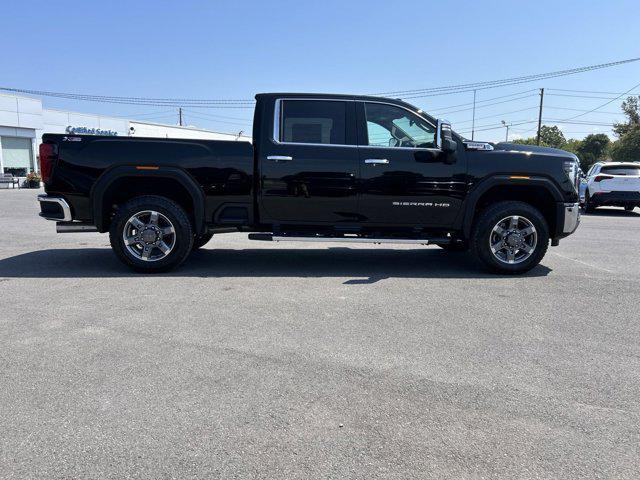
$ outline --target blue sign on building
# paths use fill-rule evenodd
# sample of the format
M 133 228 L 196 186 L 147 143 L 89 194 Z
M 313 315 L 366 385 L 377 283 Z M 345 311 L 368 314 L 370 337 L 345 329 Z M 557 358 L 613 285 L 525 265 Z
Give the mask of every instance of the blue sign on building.
M 79 127 L 67 126 L 66 133 L 73 134 L 99 135 L 108 136 L 117 136 L 119 132 L 111 130 L 105 130 L 98 128 L 93 128 L 81 126 Z

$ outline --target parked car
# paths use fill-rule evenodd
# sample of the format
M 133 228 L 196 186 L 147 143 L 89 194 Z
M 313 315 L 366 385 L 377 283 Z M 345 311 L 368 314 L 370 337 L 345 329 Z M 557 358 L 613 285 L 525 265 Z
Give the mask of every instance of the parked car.
M 629 211 L 640 205 L 640 162 L 598 162 L 591 167 L 582 183 L 581 188 L 584 192 L 583 203 L 587 212 L 592 212 L 599 206 L 615 206 L 622 207 Z
M 587 186 L 587 179 L 586 174 L 583 174 L 580 179 L 579 188 L 579 201 L 581 206 L 584 206 L 585 202 Z
M 112 249 L 123 263 L 141 272 L 159 272 L 178 266 L 194 248 L 202 247 L 216 232 L 245 231 L 252 240 L 282 241 L 435 244 L 450 252 L 469 250 L 493 272 L 513 274 L 525 272 L 539 263 L 549 246 L 575 231 L 579 222 L 577 157 L 569 152 L 548 148 L 470 141 L 452 131 L 451 125 L 399 100 L 367 96 L 273 93 L 256 95 L 252 144 L 248 142 L 44 134 L 40 155 L 46 194 L 39 197 L 42 217 L 57 221 L 57 231 L 88 231 L 109 232 Z

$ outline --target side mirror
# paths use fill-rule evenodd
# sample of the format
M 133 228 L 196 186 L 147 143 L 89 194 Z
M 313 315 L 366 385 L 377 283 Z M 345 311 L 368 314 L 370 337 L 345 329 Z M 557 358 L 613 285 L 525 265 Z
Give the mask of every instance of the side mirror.
M 436 146 L 444 153 L 444 163 L 449 164 L 454 164 L 456 161 L 455 153 L 457 149 L 457 142 L 453 138 L 451 124 L 445 120 L 438 119 L 437 123 L 436 142 Z
M 437 123 L 436 142 L 436 146 L 445 153 L 450 154 L 455 152 L 457 148 L 457 142 L 453 140 L 451 124 L 447 120 L 438 119 Z

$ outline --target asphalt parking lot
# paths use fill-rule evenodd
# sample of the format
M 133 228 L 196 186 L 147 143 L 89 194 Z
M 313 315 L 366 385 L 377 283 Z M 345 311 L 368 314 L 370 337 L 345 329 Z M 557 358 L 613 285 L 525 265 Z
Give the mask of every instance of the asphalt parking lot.
M 114 258 L 105 234 L 55 234 L 54 223 L 37 218 L 36 190 L 0 191 L 0 478 L 619 478 L 638 478 L 640 459 L 640 210 L 603 209 L 584 217 L 577 233 L 550 250 L 540 266 L 522 278 L 487 275 L 466 255 L 445 252 L 436 247 L 387 247 L 260 243 L 248 241 L 245 234 L 219 235 L 176 272 L 155 276 L 134 275 Z

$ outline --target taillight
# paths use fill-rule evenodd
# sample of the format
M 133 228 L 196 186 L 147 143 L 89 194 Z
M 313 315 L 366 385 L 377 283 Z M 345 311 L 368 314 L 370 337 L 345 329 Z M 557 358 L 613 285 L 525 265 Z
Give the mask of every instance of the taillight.
M 57 157 L 57 145 L 54 144 L 42 143 L 39 148 L 40 166 L 40 171 L 43 183 L 47 183 L 50 181 L 54 163 Z
M 609 175 L 598 175 L 594 178 L 594 182 L 599 182 L 603 180 L 611 179 L 615 178 L 613 176 Z

